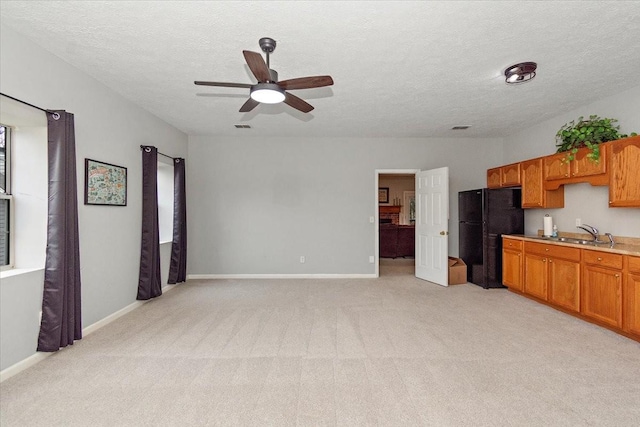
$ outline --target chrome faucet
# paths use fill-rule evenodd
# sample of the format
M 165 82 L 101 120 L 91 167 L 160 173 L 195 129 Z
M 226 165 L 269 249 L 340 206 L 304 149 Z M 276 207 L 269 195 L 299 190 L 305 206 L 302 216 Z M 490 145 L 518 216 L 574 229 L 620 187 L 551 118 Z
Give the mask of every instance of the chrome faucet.
M 605 233 L 605 234 L 609 239 L 611 247 L 613 247 L 615 244 L 615 240 L 614 242 L 613 235 L 610 233 Z
M 587 224 L 586 224 L 581 225 L 576 227 L 586 231 L 594 238 L 594 242 L 598 243 L 602 242 L 599 239 L 599 233 L 598 229 L 592 226 Z

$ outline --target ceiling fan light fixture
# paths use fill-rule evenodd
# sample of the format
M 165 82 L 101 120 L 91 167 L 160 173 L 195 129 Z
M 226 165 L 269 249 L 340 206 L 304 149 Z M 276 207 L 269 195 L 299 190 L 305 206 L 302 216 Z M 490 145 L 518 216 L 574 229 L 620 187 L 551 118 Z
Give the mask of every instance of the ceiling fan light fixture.
M 250 97 L 256 101 L 261 103 L 272 104 L 276 104 L 284 101 L 285 97 L 285 91 L 276 84 L 274 83 L 258 83 L 251 88 L 250 93 Z
M 523 83 L 529 81 L 535 77 L 536 75 L 537 64 L 534 62 L 524 62 L 517 64 L 513 65 L 507 68 L 504 73 L 506 78 L 505 79 L 506 84 L 518 84 Z

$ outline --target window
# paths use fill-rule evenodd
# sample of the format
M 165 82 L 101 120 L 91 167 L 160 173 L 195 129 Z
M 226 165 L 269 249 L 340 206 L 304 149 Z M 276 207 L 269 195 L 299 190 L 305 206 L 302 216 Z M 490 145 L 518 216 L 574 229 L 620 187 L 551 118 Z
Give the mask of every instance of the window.
M 167 243 L 173 241 L 173 224 L 174 180 L 174 171 L 173 164 L 164 163 L 165 159 L 158 160 L 157 178 L 158 190 L 158 206 L 159 228 L 159 237 L 161 243 Z
M 47 118 L 43 112 L 2 96 L 0 100 L 0 230 L 0 269 L 4 278 L 9 270 L 39 269 L 44 267 L 46 251 L 48 187 L 47 132 Z
M 9 267 L 11 264 L 11 222 L 12 218 L 11 211 L 11 204 L 12 200 L 10 188 L 10 158 L 11 128 L 0 124 L 0 267 Z

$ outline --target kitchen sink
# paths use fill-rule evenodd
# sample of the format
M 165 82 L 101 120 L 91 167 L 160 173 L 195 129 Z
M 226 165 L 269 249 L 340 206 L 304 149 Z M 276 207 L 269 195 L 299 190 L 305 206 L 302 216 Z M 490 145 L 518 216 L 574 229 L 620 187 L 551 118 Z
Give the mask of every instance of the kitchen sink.
M 558 242 L 576 244 L 595 246 L 608 246 L 612 247 L 613 245 L 608 242 L 595 242 L 592 240 L 574 238 L 564 237 L 556 237 L 534 236 L 527 236 L 533 238 L 542 240 Z

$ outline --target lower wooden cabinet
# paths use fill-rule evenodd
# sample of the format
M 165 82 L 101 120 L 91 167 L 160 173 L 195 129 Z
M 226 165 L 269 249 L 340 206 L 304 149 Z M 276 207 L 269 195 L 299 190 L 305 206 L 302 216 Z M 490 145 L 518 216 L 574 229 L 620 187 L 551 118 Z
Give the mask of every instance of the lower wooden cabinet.
M 549 274 L 549 282 L 548 301 L 561 307 L 577 312 L 580 310 L 580 262 L 558 258 L 550 258 L 548 262 Z
M 548 286 L 547 260 L 544 256 L 533 253 L 524 252 L 524 291 L 525 293 L 546 301 L 547 300 Z
M 640 257 L 627 256 L 625 268 L 627 272 L 623 281 L 623 288 L 624 304 L 623 330 L 640 338 Z
M 578 317 L 609 328 L 636 340 L 640 341 L 640 256 L 633 256 L 592 249 L 583 249 L 575 247 L 519 239 L 506 236 L 503 239 L 503 284 L 511 290 L 521 293 Z
M 572 311 L 580 311 L 580 249 L 555 245 L 525 242 L 524 249 L 524 292 L 535 297 Z
M 522 248 L 522 240 L 503 238 L 503 255 L 502 272 L 503 284 L 509 288 L 522 292 L 523 290 L 523 271 Z
M 622 328 L 622 279 L 623 256 L 596 251 L 584 251 L 583 283 L 582 292 L 582 314 L 593 319 L 617 328 Z

